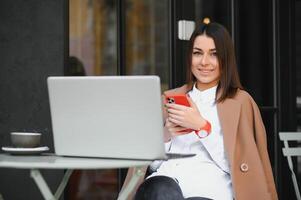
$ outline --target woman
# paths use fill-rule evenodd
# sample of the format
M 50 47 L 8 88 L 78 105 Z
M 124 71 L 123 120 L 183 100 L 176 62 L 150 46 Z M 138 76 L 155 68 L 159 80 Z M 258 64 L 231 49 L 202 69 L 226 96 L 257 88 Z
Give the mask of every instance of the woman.
M 163 96 L 168 96 L 174 94 L 186 94 L 190 103 L 190 107 L 167 103 L 164 110 L 165 124 L 165 139 L 167 152 L 196 153 L 194 157 L 164 161 L 153 174 L 146 179 L 138 188 L 135 199 L 216 199 L 261 200 L 277 199 L 277 196 L 267 149 L 266 133 L 258 107 L 250 95 L 242 89 L 237 70 L 233 45 L 228 31 L 221 24 L 206 22 L 197 26 L 190 39 L 187 73 L 187 85 L 165 92 Z M 208 133 L 208 137 L 203 137 L 198 134 L 204 128 Z M 193 132 L 182 132 L 188 129 L 193 129 Z M 127 175 L 131 176 L 131 169 Z

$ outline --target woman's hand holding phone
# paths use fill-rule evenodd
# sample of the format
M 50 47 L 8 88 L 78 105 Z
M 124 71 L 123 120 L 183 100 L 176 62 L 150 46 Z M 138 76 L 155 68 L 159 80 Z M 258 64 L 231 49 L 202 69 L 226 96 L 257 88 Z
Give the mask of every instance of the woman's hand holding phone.
M 201 127 L 206 124 L 206 120 L 201 116 L 197 107 L 194 102 L 189 98 L 191 97 L 186 96 L 186 98 L 190 106 L 177 104 L 176 103 L 168 102 L 166 105 L 168 113 L 168 122 L 173 124 L 171 125 L 170 126 L 170 130 L 173 134 L 174 135 L 185 134 L 189 133 L 194 130 L 198 130 L 200 126 Z

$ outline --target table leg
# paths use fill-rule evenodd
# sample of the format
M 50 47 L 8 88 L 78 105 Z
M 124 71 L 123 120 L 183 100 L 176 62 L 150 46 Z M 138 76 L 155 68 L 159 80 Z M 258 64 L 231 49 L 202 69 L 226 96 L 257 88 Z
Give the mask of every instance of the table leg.
M 55 200 L 55 198 L 48 186 L 46 182 L 38 169 L 31 169 L 30 176 L 31 174 L 31 179 L 32 177 L 40 190 L 43 196 L 46 200 Z
M 141 177 L 142 176 L 144 175 L 143 171 L 140 169 L 144 168 L 144 166 L 142 167 L 134 167 L 134 171 L 133 175 L 129 181 L 126 187 L 120 192 L 117 200 L 126 200 L 128 196 L 134 188 L 136 185 L 138 181 Z
M 56 191 L 55 195 L 53 195 L 46 182 L 39 170 L 40 169 L 31 169 L 30 176 L 31 174 L 31 178 L 33 178 L 36 184 L 40 190 L 45 200 L 58 200 L 64 189 L 71 175 L 73 170 L 69 169 L 66 172 L 59 186 Z
M 72 174 L 73 170 L 71 169 L 67 169 L 61 182 L 55 193 L 55 198 L 58 199 L 59 199 L 59 198 L 64 190 L 67 184 L 69 179 Z

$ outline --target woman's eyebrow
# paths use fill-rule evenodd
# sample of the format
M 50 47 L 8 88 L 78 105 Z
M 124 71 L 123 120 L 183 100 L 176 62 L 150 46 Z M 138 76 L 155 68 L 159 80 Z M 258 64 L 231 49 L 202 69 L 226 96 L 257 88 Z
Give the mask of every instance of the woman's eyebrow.
M 196 50 L 203 51 L 202 49 L 195 47 L 192 49 Z
M 203 51 L 203 50 L 197 47 L 192 48 L 195 50 Z M 217 50 L 215 48 L 213 49 L 209 49 L 209 52 L 213 52 Z

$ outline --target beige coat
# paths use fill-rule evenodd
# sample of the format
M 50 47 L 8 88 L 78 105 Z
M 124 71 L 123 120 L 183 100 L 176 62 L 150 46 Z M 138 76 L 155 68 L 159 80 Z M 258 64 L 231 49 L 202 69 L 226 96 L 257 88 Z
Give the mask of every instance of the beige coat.
M 220 120 L 222 129 L 224 134 L 224 144 L 231 170 L 231 177 L 233 186 L 234 194 L 236 200 L 273 200 L 278 199 L 267 149 L 266 132 L 258 107 L 250 95 L 245 91 L 239 90 L 234 98 L 229 98 L 222 102 L 217 104 L 218 115 Z M 181 87 L 171 90 L 165 92 L 164 95 L 175 93 L 186 93 L 191 89 L 185 85 Z M 164 115 L 166 118 L 166 111 Z
M 246 92 L 242 90 L 239 90 L 234 98 L 229 98 L 222 102 L 217 104 L 218 115 L 224 135 L 224 144 L 226 153 L 229 161 L 231 172 L 231 178 L 233 186 L 234 194 L 236 200 L 274 200 L 278 199 L 269 158 L 267 150 L 266 131 L 258 107 L 250 95 Z M 186 93 L 191 89 L 184 85 L 185 86 L 164 92 L 163 96 L 173 94 Z M 125 186 L 133 173 L 133 169 L 130 168 L 125 182 Z M 168 117 L 166 111 L 164 111 L 164 118 Z M 140 180 L 140 184 L 143 180 L 143 179 Z

